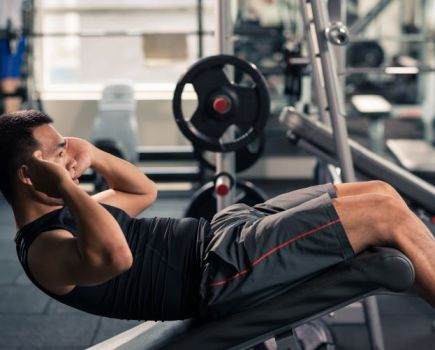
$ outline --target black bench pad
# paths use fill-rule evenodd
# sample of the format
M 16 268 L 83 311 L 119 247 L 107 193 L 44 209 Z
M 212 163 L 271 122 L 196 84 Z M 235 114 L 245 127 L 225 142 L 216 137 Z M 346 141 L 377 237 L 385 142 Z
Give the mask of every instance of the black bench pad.
M 303 282 L 287 291 L 282 295 L 259 306 L 218 320 L 208 321 L 193 320 L 160 322 L 139 336 L 117 349 L 143 350 L 166 349 L 205 349 L 209 350 L 218 349 L 246 349 L 294 327 L 351 303 L 363 297 L 382 291 L 402 292 L 410 288 L 414 281 L 414 270 L 410 260 L 400 252 L 391 248 L 376 248 L 359 255 Z

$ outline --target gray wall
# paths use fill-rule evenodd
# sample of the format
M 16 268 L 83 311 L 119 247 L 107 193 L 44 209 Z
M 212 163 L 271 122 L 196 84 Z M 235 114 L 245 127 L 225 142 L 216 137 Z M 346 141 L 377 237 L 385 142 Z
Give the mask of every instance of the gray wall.
M 171 104 L 171 100 L 163 99 L 155 99 L 151 100 L 139 100 L 137 108 L 139 144 L 147 146 L 160 146 L 189 145 L 190 143 L 180 132 L 173 117 Z M 65 136 L 74 136 L 89 139 L 95 117 L 97 113 L 98 100 L 60 100 L 44 100 L 45 111 L 54 119 L 56 128 Z M 270 156 L 264 155 L 255 165 L 240 175 L 244 177 L 253 178 L 282 179 L 307 179 L 311 178 L 315 161 L 313 157 Z M 188 104 L 187 102 L 183 102 L 183 106 Z M 192 109 L 193 102 L 189 105 Z M 186 109 L 186 115 L 190 111 Z
M 139 131 L 139 145 L 184 145 L 189 143 L 180 132 L 177 127 L 172 113 L 171 100 L 138 100 L 137 115 Z M 55 121 L 56 128 L 65 136 L 74 136 L 89 139 L 96 114 L 97 116 L 98 100 L 44 100 L 44 106 L 45 110 Z

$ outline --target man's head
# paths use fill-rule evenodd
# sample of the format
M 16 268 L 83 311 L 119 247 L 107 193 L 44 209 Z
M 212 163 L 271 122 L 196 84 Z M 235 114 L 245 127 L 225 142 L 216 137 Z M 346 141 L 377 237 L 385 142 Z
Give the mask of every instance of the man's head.
M 65 147 L 65 141 L 62 137 L 51 125 L 53 121 L 49 116 L 42 112 L 34 110 L 27 110 L 3 114 L 0 118 L 0 190 L 11 205 L 16 197 L 17 185 L 26 183 L 25 167 L 24 166 L 36 150 L 40 150 L 44 159 L 53 161 L 64 164 L 64 160 L 63 155 Z

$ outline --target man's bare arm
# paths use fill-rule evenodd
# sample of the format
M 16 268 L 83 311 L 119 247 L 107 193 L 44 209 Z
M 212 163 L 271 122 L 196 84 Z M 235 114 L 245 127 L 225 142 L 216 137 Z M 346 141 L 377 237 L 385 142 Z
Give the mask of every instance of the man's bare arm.
M 93 196 L 97 201 L 118 207 L 122 209 L 132 216 L 135 216 L 151 205 L 157 199 L 157 191 L 155 183 L 142 173 L 139 168 L 128 162 L 98 149 L 94 147 L 91 167 L 97 172 L 102 175 L 108 184 L 110 189 L 97 194 Z
M 122 209 L 132 216 L 135 216 L 153 203 L 157 196 L 157 192 L 155 184 L 136 167 L 132 164 L 103 151 L 97 148 L 87 141 L 79 138 L 68 137 L 66 152 L 69 158 L 77 163 L 74 167 L 76 171 L 76 176 L 80 175 L 89 167 L 91 167 L 103 176 L 111 189 L 97 194 L 94 197 L 97 201 L 118 207 Z
M 90 196 L 71 181 L 67 183 L 61 186 L 60 193 L 63 200 L 70 210 L 76 222 L 80 235 L 77 239 L 78 252 L 82 261 L 99 271 L 99 274 L 103 274 L 106 269 L 108 275 L 117 273 L 130 267 L 132 260 L 131 252 L 119 224 L 107 210 L 94 200 Z
M 51 162 L 34 157 L 28 164 L 30 178 L 35 189 L 54 197 L 62 198 L 70 210 L 76 222 L 79 233 L 78 237 L 74 238 L 64 230 L 57 230 L 60 232 L 49 232 L 43 235 L 35 241 L 33 252 L 29 251 L 29 265 L 38 281 L 47 287 L 63 287 L 67 285 L 78 284 L 85 285 L 102 283 L 130 268 L 133 260 L 132 255 L 124 235 L 118 223 L 109 212 L 74 183 L 69 173 L 63 167 Z

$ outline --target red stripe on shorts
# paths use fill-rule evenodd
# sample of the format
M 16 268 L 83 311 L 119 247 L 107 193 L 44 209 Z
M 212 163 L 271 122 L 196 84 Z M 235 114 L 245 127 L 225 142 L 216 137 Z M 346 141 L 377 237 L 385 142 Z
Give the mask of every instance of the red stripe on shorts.
M 338 220 L 331 221 L 323 225 L 306 232 L 298 235 L 281 244 L 270 250 L 266 253 L 261 256 L 253 262 L 251 267 L 244 270 L 224 280 L 219 281 L 208 284 L 212 287 L 226 285 L 227 283 L 240 277 L 247 274 L 250 271 L 257 265 L 271 255 L 279 250 L 300 239 L 304 238 L 313 234 L 325 228 L 340 222 L 340 219 L 336 219 Z

